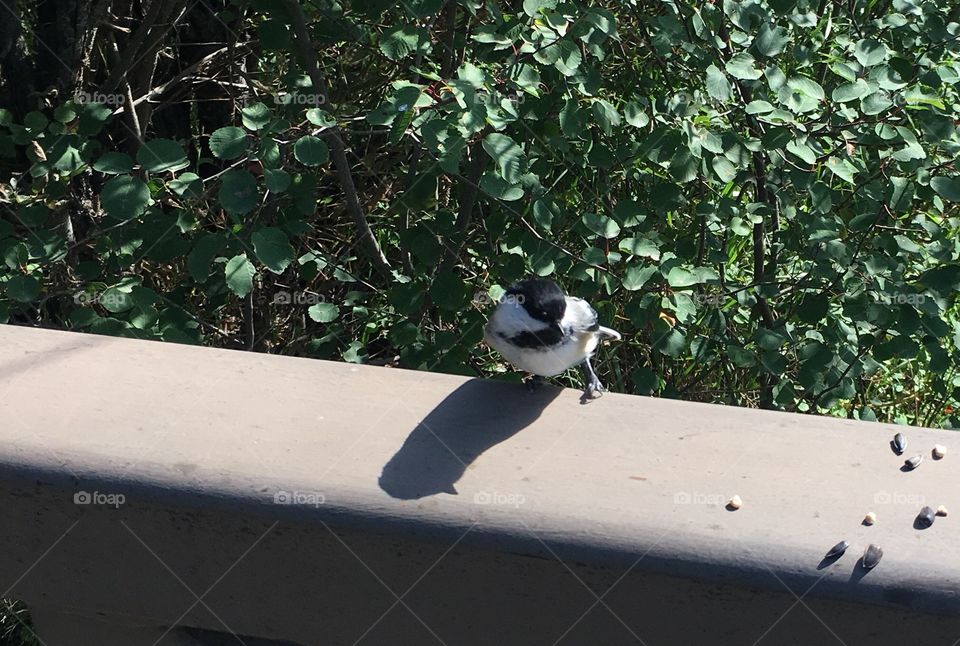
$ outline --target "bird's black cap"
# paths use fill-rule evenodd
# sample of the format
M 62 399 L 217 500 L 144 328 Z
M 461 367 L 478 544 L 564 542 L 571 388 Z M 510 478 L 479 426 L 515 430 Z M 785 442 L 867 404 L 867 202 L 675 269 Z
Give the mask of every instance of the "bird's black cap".
M 562 289 L 552 280 L 540 278 L 531 278 L 519 281 L 512 285 L 506 292 L 507 296 L 513 296 L 533 318 L 549 323 L 554 323 L 559 321 L 563 318 L 566 307 L 565 295 Z

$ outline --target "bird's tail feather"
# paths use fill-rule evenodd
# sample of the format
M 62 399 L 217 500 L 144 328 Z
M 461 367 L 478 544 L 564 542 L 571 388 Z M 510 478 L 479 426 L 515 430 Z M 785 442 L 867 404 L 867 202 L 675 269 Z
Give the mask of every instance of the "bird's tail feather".
M 612 329 L 603 326 L 599 326 L 598 333 L 601 337 L 614 339 L 615 340 L 620 340 L 621 336 L 618 332 Z

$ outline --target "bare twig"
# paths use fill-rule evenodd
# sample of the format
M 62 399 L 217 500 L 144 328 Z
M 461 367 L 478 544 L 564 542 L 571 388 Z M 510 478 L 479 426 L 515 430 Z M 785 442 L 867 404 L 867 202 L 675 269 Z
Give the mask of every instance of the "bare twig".
M 340 186 L 344 194 L 347 211 L 354 219 L 358 234 L 376 270 L 383 276 L 387 278 L 391 276 L 391 268 L 374 235 L 359 202 L 356 189 L 345 152 L 345 146 L 340 136 L 339 128 L 334 126 L 327 132 L 326 137 Z M 329 92 L 317 60 L 315 48 L 310 39 L 303 10 L 298 0 L 286 0 L 293 28 L 295 44 L 304 61 L 307 72 L 311 79 L 314 90 L 328 97 Z

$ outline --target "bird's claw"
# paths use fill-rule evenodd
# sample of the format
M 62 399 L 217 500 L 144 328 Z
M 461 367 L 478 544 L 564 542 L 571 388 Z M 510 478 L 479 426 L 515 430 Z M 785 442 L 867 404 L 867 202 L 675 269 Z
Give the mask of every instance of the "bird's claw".
M 606 390 L 598 379 L 594 380 L 588 381 L 584 389 L 581 399 L 582 402 L 585 403 L 590 400 L 600 398 Z

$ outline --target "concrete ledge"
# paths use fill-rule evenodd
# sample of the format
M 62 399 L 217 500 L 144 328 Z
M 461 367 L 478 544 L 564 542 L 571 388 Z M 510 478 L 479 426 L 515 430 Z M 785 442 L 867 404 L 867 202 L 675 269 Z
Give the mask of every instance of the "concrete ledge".
M 443 375 L 32 329 L 0 325 L 0 480 L 8 521 L 0 525 L 0 586 L 32 607 L 44 644 L 216 644 L 274 644 L 433 643 L 811 643 L 813 639 L 850 643 L 953 643 L 960 635 L 960 492 L 957 475 L 960 445 L 954 433 L 610 394 L 584 407 L 577 392 L 548 388 L 533 395 L 514 385 Z M 921 506 L 942 504 L 956 512 L 922 531 L 913 525 Z M 867 573 L 856 562 L 870 542 L 883 546 L 883 561 Z M 832 565 L 820 562 L 825 551 L 843 538 L 852 546 Z M 907 454 L 896 457 L 887 443 L 898 429 L 909 438 Z M 916 471 L 900 472 L 903 458 L 918 452 L 927 457 Z M 723 505 L 735 493 L 745 501 L 742 510 L 730 512 Z M 936 442 L 952 451 L 938 462 L 928 455 Z M 859 523 L 871 509 L 880 518 L 873 528 Z

